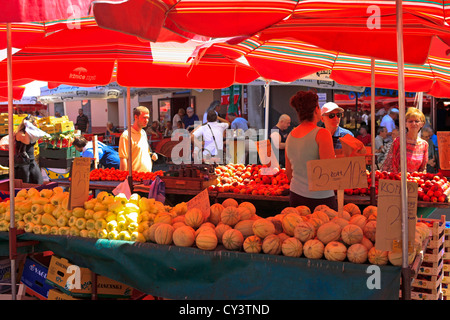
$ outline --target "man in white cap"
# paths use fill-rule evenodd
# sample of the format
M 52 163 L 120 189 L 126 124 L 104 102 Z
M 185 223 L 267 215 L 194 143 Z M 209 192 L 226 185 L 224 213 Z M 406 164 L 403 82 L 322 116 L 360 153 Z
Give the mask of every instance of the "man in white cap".
M 330 131 L 333 139 L 334 149 L 343 149 L 339 138 L 343 137 L 348 134 L 354 136 L 352 132 L 346 129 L 339 126 L 341 119 L 343 116 L 344 109 L 340 107 L 334 102 L 327 102 L 322 106 L 321 111 L 321 120 L 324 124 L 326 129 Z
M 398 119 L 399 110 L 396 108 L 391 108 L 388 114 L 385 115 L 382 119 L 379 125 L 386 128 L 388 133 L 386 138 L 385 141 L 391 141 L 392 139 L 392 132 L 396 127 L 395 121 Z

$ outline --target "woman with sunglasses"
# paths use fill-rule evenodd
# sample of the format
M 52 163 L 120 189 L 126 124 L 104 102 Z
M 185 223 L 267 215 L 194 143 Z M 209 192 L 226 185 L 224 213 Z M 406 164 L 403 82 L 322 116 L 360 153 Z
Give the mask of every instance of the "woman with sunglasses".
M 346 129 L 339 126 L 341 119 L 343 116 L 344 109 L 340 108 L 338 105 L 333 102 L 327 102 L 322 106 L 321 111 L 321 120 L 324 124 L 326 129 L 330 132 L 333 138 L 334 149 L 343 149 L 339 138 L 343 137 L 348 134 L 354 137 L 354 135 L 351 131 Z
M 406 171 L 411 173 L 414 172 L 426 172 L 426 166 L 428 162 L 428 143 L 418 136 L 425 123 L 425 115 L 418 109 L 413 107 L 409 107 L 405 115 L 406 125 L 406 157 L 407 166 Z M 400 173 L 400 141 L 398 136 L 393 142 L 390 150 L 382 166 L 382 170 L 395 173 Z
M 332 138 L 330 133 L 327 129 L 316 126 L 320 119 L 321 113 L 318 102 L 318 97 L 316 93 L 309 91 L 300 91 L 290 99 L 290 105 L 296 110 L 300 124 L 291 131 L 286 141 L 286 171 L 290 184 L 290 206 L 294 207 L 302 205 L 308 206 L 312 212 L 319 204 L 324 204 L 337 211 L 337 201 L 335 195 L 334 190 L 318 191 L 309 191 L 307 171 L 307 162 L 311 160 L 326 159 L 330 159 L 335 157 Z

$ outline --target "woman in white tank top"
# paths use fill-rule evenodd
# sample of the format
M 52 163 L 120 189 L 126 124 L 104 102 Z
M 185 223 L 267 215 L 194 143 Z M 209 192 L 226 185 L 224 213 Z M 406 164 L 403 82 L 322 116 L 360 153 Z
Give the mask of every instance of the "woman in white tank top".
M 287 139 L 286 144 L 286 170 L 290 184 L 290 206 L 294 207 L 302 205 L 308 206 L 312 212 L 316 206 L 324 204 L 337 211 L 337 202 L 334 190 L 314 191 L 309 191 L 306 163 L 311 160 L 326 159 L 335 158 L 332 136 L 328 130 L 318 127 L 316 123 L 320 120 L 321 114 L 317 94 L 311 91 L 300 91 L 290 99 L 290 105 L 296 110 L 300 124 L 292 130 Z

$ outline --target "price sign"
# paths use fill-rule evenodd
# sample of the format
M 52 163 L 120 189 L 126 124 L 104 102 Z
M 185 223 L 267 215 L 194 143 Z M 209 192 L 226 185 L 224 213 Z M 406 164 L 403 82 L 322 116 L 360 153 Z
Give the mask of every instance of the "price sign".
M 205 189 L 197 195 L 186 203 L 187 207 L 188 210 L 193 208 L 197 208 L 201 210 L 203 214 L 205 222 L 210 215 L 210 205 L 209 194 L 207 189 Z
M 396 250 L 401 246 L 402 234 L 402 221 L 401 198 L 401 181 L 395 180 L 379 179 L 378 191 L 377 225 L 375 247 L 379 250 L 387 251 Z M 414 243 L 415 237 L 415 228 L 417 216 L 418 184 L 414 182 L 407 182 L 408 200 L 407 198 L 408 222 L 408 243 Z
M 340 190 L 358 188 L 367 188 L 368 186 L 366 171 L 365 157 L 344 157 L 340 158 L 319 160 L 312 160 L 307 162 L 307 167 L 309 190 L 313 191 L 330 190 Z
M 72 164 L 71 175 L 71 179 L 69 195 L 69 209 L 76 207 L 84 206 L 84 202 L 88 200 L 89 194 L 89 189 L 91 158 L 76 157 Z
M 450 170 L 450 132 L 446 132 L 438 131 L 437 134 L 438 143 L 439 163 L 440 168 L 444 170 Z
M 256 144 L 257 150 L 261 163 L 270 167 L 271 168 L 279 168 L 279 163 L 277 158 L 273 151 L 270 140 L 263 140 L 261 141 L 257 141 Z M 269 172 L 263 172 L 263 174 L 272 174 Z

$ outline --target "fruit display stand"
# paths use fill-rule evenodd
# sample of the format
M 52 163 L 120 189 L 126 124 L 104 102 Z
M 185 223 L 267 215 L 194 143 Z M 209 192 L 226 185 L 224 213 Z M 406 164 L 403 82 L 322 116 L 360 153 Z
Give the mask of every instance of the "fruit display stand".
M 446 222 L 444 233 L 445 234 L 444 239 L 443 271 L 444 273 L 442 288 L 443 299 L 446 300 L 450 300 L 450 222 Z

